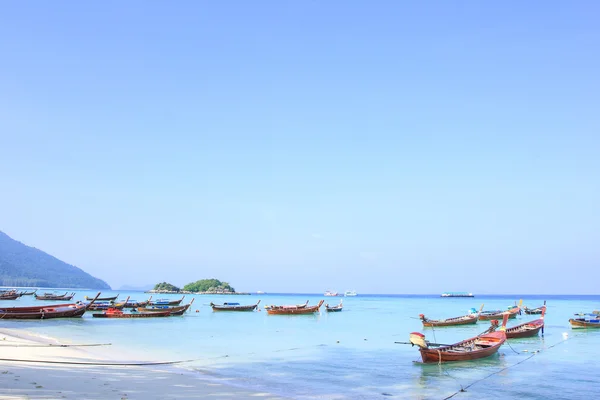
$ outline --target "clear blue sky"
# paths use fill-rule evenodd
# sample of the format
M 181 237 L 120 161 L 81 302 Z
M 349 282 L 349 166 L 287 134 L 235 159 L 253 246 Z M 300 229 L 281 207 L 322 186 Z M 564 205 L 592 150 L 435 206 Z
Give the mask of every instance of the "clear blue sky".
M 595 1 L 465 2 L 336 1 L 102 2 L 14 2 L 3 3 L 0 15 L 0 229 L 16 239 L 46 251 L 105 280 L 114 287 L 169 281 L 178 285 L 209 276 L 228 281 L 239 290 L 307 292 L 354 289 L 361 293 L 433 293 L 463 290 L 479 293 L 599 293 L 600 233 L 600 3 Z

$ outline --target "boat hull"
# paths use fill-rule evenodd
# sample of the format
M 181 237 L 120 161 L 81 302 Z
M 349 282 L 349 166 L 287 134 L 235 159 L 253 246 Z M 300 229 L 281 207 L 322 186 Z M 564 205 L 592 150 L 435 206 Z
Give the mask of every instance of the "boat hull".
M 294 307 L 277 307 L 277 306 L 267 309 L 267 313 L 270 315 L 300 315 L 313 314 L 319 312 L 320 308 L 324 301 L 322 299 L 318 305 L 314 306 Z
M 569 319 L 569 323 L 571 324 L 572 328 L 600 328 L 600 322 L 595 322 L 587 321 L 576 319 Z
M 491 356 L 497 352 L 501 346 L 506 340 L 506 334 L 502 331 L 494 332 L 461 342 L 451 346 L 446 346 L 438 348 L 419 348 L 424 363 L 435 363 L 448 362 L 467 361 L 485 358 Z M 456 351 L 455 348 L 462 346 L 466 346 L 470 343 L 478 343 L 480 346 L 483 342 L 489 344 L 489 347 L 471 351 Z
M 510 328 L 506 328 L 506 335 L 508 339 L 523 338 L 529 337 L 536 336 L 543 327 L 544 326 L 543 322 L 539 323 L 534 321 L 526 323 Z
M 125 314 L 127 313 L 119 314 L 111 314 L 105 313 L 97 314 L 93 314 L 93 318 L 113 318 L 117 319 L 138 318 L 146 318 L 167 317 L 173 314 L 169 311 L 162 311 L 164 312 L 141 313 L 137 313 Z
M 467 318 L 459 319 L 437 320 L 427 320 L 429 319 L 422 320 L 423 327 L 439 327 L 456 326 L 465 325 L 476 324 L 478 320 L 477 316 Z
M 486 314 L 488 315 L 481 314 L 478 319 L 484 321 L 486 321 L 495 319 L 500 320 L 503 318 L 503 313 L 498 313 L 496 314 Z M 507 315 L 509 319 L 515 319 L 517 315 L 516 313 L 511 313 Z
M 41 309 L 37 311 L 15 312 L 2 312 L 6 310 L 0 310 L 0 319 L 5 320 L 29 320 L 44 319 L 67 318 L 77 318 L 82 316 L 85 314 L 86 310 L 85 306 L 77 306 L 73 307 L 67 306 L 60 306 L 56 308 L 50 307 Z

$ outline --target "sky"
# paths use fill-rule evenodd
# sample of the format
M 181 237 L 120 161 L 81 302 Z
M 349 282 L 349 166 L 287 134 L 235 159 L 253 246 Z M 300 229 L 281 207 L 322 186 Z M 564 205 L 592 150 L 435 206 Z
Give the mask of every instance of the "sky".
M 600 3 L 595 1 L 463 2 L 239 1 L 18 2 L 5 2 L 0 13 L 0 229 L 15 239 L 45 251 L 108 282 L 114 288 L 169 282 L 178 285 L 214 276 L 241 291 L 321 293 L 326 290 L 413 294 L 469 291 L 478 294 L 600 294 L 600 24 Z

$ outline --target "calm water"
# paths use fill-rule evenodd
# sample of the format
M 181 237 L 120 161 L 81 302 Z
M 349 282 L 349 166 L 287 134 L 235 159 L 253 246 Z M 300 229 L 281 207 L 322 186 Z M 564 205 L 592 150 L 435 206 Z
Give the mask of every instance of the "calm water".
M 600 331 L 572 330 L 567 321 L 576 312 L 589 312 L 600 308 L 600 296 L 480 296 L 473 298 L 441 298 L 437 296 L 360 296 L 344 299 L 344 310 L 340 313 L 328 313 L 306 316 L 270 316 L 261 308 L 266 304 L 298 304 L 310 299 L 311 305 L 323 298 L 332 305 L 342 298 L 327 298 L 316 295 L 267 294 L 247 296 L 198 296 L 186 316 L 138 320 L 115 320 L 95 319 L 88 313 L 81 319 L 37 321 L 0 321 L 0 327 L 19 328 L 80 343 L 113 343 L 110 352 L 118 351 L 123 360 L 141 359 L 164 360 L 196 359 L 181 366 L 203 378 L 216 379 L 232 378 L 230 383 L 300 399 L 374 399 L 379 398 L 442 399 L 471 384 L 476 383 L 452 399 L 513 398 L 544 399 L 587 399 L 600 392 Z M 433 319 L 458 316 L 485 303 L 484 309 L 505 309 L 522 298 L 524 306 L 537 307 L 547 300 L 545 336 L 510 341 L 501 348 L 498 355 L 475 362 L 422 366 L 417 348 L 393 343 L 397 341 L 407 341 L 410 331 L 424 332 L 429 340 L 448 344 L 473 336 L 487 329 L 489 323 L 483 321 L 469 327 L 423 328 L 417 318 L 421 312 Z M 260 312 L 244 313 L 212 312 L 209 302 L 235 301 L 244 304 L 254 303 L 262 299 Z M 4 304 L 17 306 L 40 303 L 29 296 Z M 120 296 L 143 300 L 149 295 L 131 291 Z M 509 326 L 538 317 L 523 315 L 509 322 Z M 77 292 L 76 300 L 96 294 L 91 292 Z M 180 298 L 174 294 L 160 297 Z M 184 304 L 192 299 L 187 295 Z

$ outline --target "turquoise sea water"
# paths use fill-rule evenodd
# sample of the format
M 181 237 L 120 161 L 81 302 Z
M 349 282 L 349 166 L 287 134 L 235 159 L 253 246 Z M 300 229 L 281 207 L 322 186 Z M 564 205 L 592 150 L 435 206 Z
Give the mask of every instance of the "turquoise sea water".
M 120 353 L 124 359 L 166 360 L 195 359 L 179 366 L 202 378 L 231 379 L 229 383 L 300 399 L 375 399 L 380 398 L 443 399 L 468 386 L 465 392 L 459 392 L 452 399 L 496 398 L 501 399 L 588 399 L 600 391 L 600 331 L 572 329 L 567 320 L 575 313 L 600 309 L 600 296 L 478 296 L 474 298 L 441 298 L 437 295 L 425 296 L 397 295 L 361 295 L 343 298 L 344 310 L 339 313 L 327 313 L 305 316 L 286 316 L 268 315 L 262 307 L 266 304 L 297 304 L 310 300 L 311 305 L 322 299 L 334 305 L 342 299 L 318 295 L 264 294 L 248 296 L 197 296 L 190 312 L 181 317 L 127 320 L 94 319 L 88 312 L 82 319 L 36 321 L 0 321 L 0 327 L 18 328 L 79 343 L 113 343 L 110 351 Z M 417 347 L 393 343 L 408 340 L 409 332 L 422 331 L 432 342 L 451 343 L 473 336 L 487 329 L 490 323 L 482 321 L 473 326 L 438 328 L 423 328 L 417 316 L 422 313 L 431 318 L 444 318 L 462 315 L 484 303 L 484 310 L 505 309 L 521 299 L 528 307 L 537 307 L 548 301 L 544 336 L 508 341 L 495 356 L 478 361 L 437 365 L 422 365 Z M 213 312 L 208 304 L 234 301 L 243 304 L 254 303 L 261 298 L 260 313 Z M 16 301 L 4 301 L 2 306 L 21 306 L 40 303 L 28 295 Z M 120 299 L 129 296 L 140 301 L 150 296 L 140 292 L 121 293 Z M 540 317 L 524 314 L 509 322 L 509 326 Z M 96 294 L 79 291 L 74 300 Z M 176 294 L 159 297 L 180 298 Z M 192 299 L 188 294 L 182 305 Z

